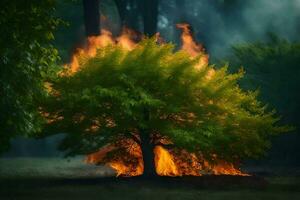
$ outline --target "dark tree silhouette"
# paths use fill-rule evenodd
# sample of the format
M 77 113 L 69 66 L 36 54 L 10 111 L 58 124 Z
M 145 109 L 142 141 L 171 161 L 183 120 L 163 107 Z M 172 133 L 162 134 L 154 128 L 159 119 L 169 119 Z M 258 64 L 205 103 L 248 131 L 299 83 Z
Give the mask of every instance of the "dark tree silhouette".
M 120 16 L 121 24 L 124 25 L 126 24 L 125 15 L 126 17 L 126 12 L 127 0 L 115 0 L 115 3 L 116 5 Z
M 99 35 L 100 33 L 100 17 L 99 4 L 99 0 L 83 0 L 84 15 L 84 19 L 86 35 L 88 36 L 92 36 Z
M 126 27 L 130 28 L 134 30 L 139 30 L 139 18 L 141 14 L 141 12 L 140 8 L 141 2 L 136 0 L 115 0 L 116 5 L 119 13 L 122 27 Z
M 11 139 L 17 136 L 29 136 L 40 131 L 43 121 L 36 105 L 37 101 L 44 97 L 45 91 L 44 92 L 43 82 L 46 76 L 47 72 L 52 70 L 53 65 L 57 59 L 57 50 L 51 46 L 56 28 L 60 21 L 54 15 L 56 4 L 53 0 L 36 1 L 1 0 L 0 3 L 1 11 L 0 28 L 1 32 L 0 45 L 1 53 L 0 66 L 0 153 L 9 149 Z
M 140 128 L 141 133 L 140 136 L 140 145 L 142 152 L 144 164 L 144 169 L 143 176 L 145 176 L 147 177 L 156 175 L 155 164 L 154 158 L 155 158 L 154 152 L 153 150 L 155 146 L 153 142 L 151 142 L 152 138 L 151 137 L 151 129 L 147 128 Z M 149 123 L 150 117 L 150 113 L 148 109 L 144 108 L 144 112 L 143 110 L 144 116 L 144 121 L 147 123 Z
M 176 23 L 180 23 L 189 21 L 187 19 L 185 8 L 186 1 L 184 0 L 175 0 L 176 6 L 178 9 L 179 7 L 178 12 L 177 19 L 175 19 L 179 21 L 175 22 Z
M 143 2 L 142 9 L 144 25 L 144 34 L 148 36 L 150 36 L 154 35 L 157 31 L 158 12 L 158 0 L 144 0 Z
M 145 35 L 150 36 L 154 35 L 157 31 L 158 9 L 158 0 L 142 0 L 144 1 L 136 0 L 115 0 L 119 13 L 121 20 L 121 25 L 135 30 L 139 30 L 139 18 L 141 17 L 143 21 L 143 31 Z

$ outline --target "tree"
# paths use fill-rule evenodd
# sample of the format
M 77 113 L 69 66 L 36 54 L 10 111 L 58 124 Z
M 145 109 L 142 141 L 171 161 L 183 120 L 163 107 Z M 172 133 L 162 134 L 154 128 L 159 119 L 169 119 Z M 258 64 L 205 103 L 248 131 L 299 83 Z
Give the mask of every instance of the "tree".
M 96 36 L 100 34 L 100 15 L 99 4 L 99 0 L 83 0 L 84 18 L 85 27 L 86 35 L 89 36 Z
M 142 10 L 144 26 L 144 34 L 148 36 L 152 36 L 157 33 L 157 29 L 158 11 L 158 0 L 144 0 L 142 6 Z
M 175 4 L 177 9 L 178 9 L 178 13 L 179 12 L 177 16 L 178 16 L 174 24 L 179 23 L 184 23 L 188 21 L 187 18 L 185 11 L 186 13 L 186 7 L 185 9 L 186 3 L 186 1 L 184 0 L 175 0 Z
M 300 89 L 299 83 L 300 83 L 298 78 L 300 74 L 299 65 L 300 58 L 299 54 L 300 50 L 300 46 L 299 42 L 292 43 L 286 40 L 278 38 L 277 36 L 270 34 L 267 42 L 259 42 L 236 45 L 233 49 L 234 56 L 230 59 L 233 65 L 232 70 L 236 69 L 239 66 L 243 65 L 247 73 L 245 79 L 241 82 L 245 88 L 251 89 L 261 87 L 262 93 L 262 98 L 266 101 L 272 103 L 272 106 L 277 108 L 284 117 L 292 119 L 294 123 L 299 123 L 298 116 L 299 107 L 298 102 L 300 101 L 300 97 L 297 91 Z
M 261 98 L 265 101 L 269 102 L 271 107 L 276 108 L 282 117 L 283 115 L 282 121 L 300 127 L 299 118 L 300 106 L 299 108 L 300 97 L 299 93 L 300 87 L 300 70 L 299 66 L 300 60 L 300 42 L 291 42 L 276 36 L 277 35 L 270 34 L 267 41 L 263 42 L 257 42 L 240 44 L 233 47 L 233 55 L 230 59 L 232 66 L 232 71 L 236 70 L 239 66 L 243 65 L 247 73 L 245 77 L 241 82 L 243 88 L 251 89 L 259 87 L 262 92 Z M 296 160 L 300 160 L 295 157 L 297 154 L 295 151 L 299 146 L 299 135 L 294 135 L 290 134 L 280 138 L 280 139 L 277 143 L 278 148 L 276 154 L 276 158 L 280 156 L 281 158 L 280 162 L 282 163 L 282 158 L 288 159 L 291 156 L 281 155 L 288 152 Z
M 142 17 L 143 23 L 143 30 L 144 34 L 148 36 L 152 36 L 157 33 L 158 10 L 158 4 L 159 4 L 158 0 L 142 0 L 144 1 L 136 0 L 115 0 L 116 5 L 118 9 L 122 24 L 122 26 L 124 26 L 130 28 L 134 30 L 139 30 L 139 17 Z
M 71 155 L 91 153 L 106 145 L 128 138 L 132 139 L 141 146 L 144 163 L 144 176 L 151 176 L 155 174 L 153 148 L 156 143 L 156 138 L 165 137 L 178 147 L 194 152 L 199 152 L 208 159 L 215 154 L 220 158 L 227 160 L 234 160 L 262 155 L 269 145 L 269 136 L 289 130 L 287 128 L 275 125 L 277 120 L 274 116 L 274 112 L 267 112 L 266 107 L 256 100 L 257 92 L 244 92 L 237 86 L 237 80 L 243 76 L 242 70 L 236 74 L 227 74 L 227 66 L 215 71 L 212 66 L 194 67 L 199 64 L 199 57 L 192 58 L 186 53 L 182 51 L 174 53 L 172 45 L 166 44 L 158 45 L 154 39 L 146 39 L 138 44 L 132 52 L 114 44 L 97 50 L 95 57 L 79 56 L 80 70 L 74 73 L 68 67 L 60 72 L 61 76 L 51 82 L 50 97 L 42 107 L 49 124 L 47 132 L 54 133 L 58 131 L 68 133 L 61 147 Z
M 141 8 L 140 10 L 141 1 L 133 0 L 115 0 L 115 3 L 117 7 L 119 14 L 121 22 L 121 26 L 124 27 L 126 27 L 135 30 L 139 30 L 139 18 L 141 14 Z
M 1 143 L 0 148 L 0 152 L 7 150 L 9 146 L 10 139 L 17 135 L 30 135 L 40 130 L 40 126 L 42 123 L 37 107 L 35 105 L 37 99 L 44 95 L 43 77 L 57 59 L 57 51 L 50 45 L 50 41 L 53 40 L 53 32 L 60 21 L 53 16 L 55 8 L 55 1 L 51 0 L 40 1 L 36 0 L 30 1 L 4 0 L 0 2 L 1 11 L 0 26 L 1 30 L 0 47 L 1 49 L 0 70 L 0 139 Z

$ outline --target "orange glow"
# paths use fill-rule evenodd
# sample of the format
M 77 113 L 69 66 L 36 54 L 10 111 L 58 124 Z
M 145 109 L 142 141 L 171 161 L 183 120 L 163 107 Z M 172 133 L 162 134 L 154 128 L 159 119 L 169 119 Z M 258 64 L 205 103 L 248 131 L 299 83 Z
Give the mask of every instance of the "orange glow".
M 101 30 L 101 35 L 97 36 L 94 36 L 88 37 L 88 45 L 86 49 L 86 55 L 87 53 L 90 57 L 94 57 L 96 54 L 97 49 L 99 49 L 108 45 L 110 45 L 114 43 L 114 40 L 112 36 L 111 32 L 110 32 L 106 30 Z
M 173 143 L 165 138 L 164 141 L 160 141 L 160 145 L 155 146 L 153 150 L 155 155 L 155 166 L 157 174 L 161 176 L 199 176 L 209 174 L 222 175 L 220 174 L 233 175 L 245 175 L 231 163 L 222 160 L 218 160 L 215 156 L 211 156 L 214 158 L 214 162 L 209 162 L 202 158 L 201 154 L 190 153 L 185 150 L 179 150 L 174 148 L 168 149 L 163 146 L 165 145 L 169 145 Z M 86 158 L 86 163 L 99 164 L 105 164 L 116 170 L 116 176 L 134 176 L 141 175 L 144 169 L 142 153 L 140 145 L 131 139 L 122 138 L 115 143 L 107 145 L 96 152 L 88 155 Z M 69 67 L 68 73 L 76 73 L 80 68 L 80 58 L 91 58 L 97 55 L 97 50 L 110 45 L 119 45 L 123 48 L 129 51 L 133 50 L 136 46 L 141 37 L 133 31 L 125 28 L 119 37 L 114 38 L 110 32 L 105 30 L 101 30 L 101 35 L 87 38 L 85 47 L 77 49 L 76 53 L 72 56 L 71 63 L 65 67 Z M 205 69 L 208 65 L 209 56 L 205 52 L 203 46 L 194 40 L 189 24 L 177 24 L 176 26 L 182 30 L 181 41 L 182 39 L 182 45 L 181 49 L 189 54 L 193 58 L 199 57 L 199 62 L 195 67 L 200 70 Z M 206 76 L 208 80 L 215 74 L 215 69 L 209 69 Z M 96 130 L 100 127 L 95 120 L 95 124 L 91 126 L 91 130 Z M 159 34 L 156 34 L 158 44 L 163 43 L 162 37 L 161 39 Z M 190 114 L 189 118 L 192 120 L 193 116 L 194 115 Z M 178 118 L 176 115 L 174 119 Z
M 124 29 L 122 34 L 117 39 L 113 38 L 112 33 L 106 30 L 102 29 L 101 31 L 101 35 L 88 37 L 86 41 L 87 45 L 83 48 L 78 48 L 75 53 L 72 57 L 71 62 L 68 66 L 67 64 L 66 67 L 70 66 L 70 73 L 74 73 L 78 71 L 80 66 L 80 57 L 94 57 L 96 54 L 98 49 L 100 49 L 109 45 L 119 45 L 125 49 L 130 50 L 134 49 L 136 45 L 136 43 L 131 39 L 136 37 L 134 32 L 128 29 Z
M 109 144 L 102 148 L 97 152 L 90 154 L 86 157 L 86 162 L 93 164 L 105 164 L 113 168 L 116 172 L 116 176 L 136 176 L 142 174 L 144 169 L 141 149 L 139 145 L 132 140 L 128 139 L 124 139 L 115 144 Z M 108 153 L 115 151 L 117 152 L 119 151 L 123 155 L 116 154 L 116 156 L 111 157 L 107 157 Z
M 194 38 L 192 33 L 191 28 L 189 24 L 184 23 L 182 24 L 177 24 L 176 27 L 182 30 L 181 38 L 182 46 L 181 48 L 182 50 L 187 52 L 191 57 L 195 57 L 199 56 L 199 61 L 197 65 L 195 67 L 198 69 L 202 69 L 208 65 L 209 57 L 209 55 L 205 53 L 205 49 L 203 48 L 202 44 L 199 44 Z
M 155 163 L 156 173 L 161 176 L 194 176 L 211 175 L 209 174 L 218 175 L 231 175 L 248 176 L 248 174 L 243 173 L 231 163 L 226 161 L 217 159 L 215 155 L 213 156 L 214 160 L 209 162 L 201 157 L 203 156 L 196 156 L 196 154 L 187 152 L 188 151 L 183 150 L 176 152 L 176 154 L 174 150 L 168 150 L 161 145 L 157 145 L 154 149 L 155 159 Z M 144 169 L 143 162 L 142 153 L 139 145 L 131 140 L 126 139 L 117 145 L 108 145 L 96 152 L 87 156 L 86 161 L 88 163 L 96 164 L 100 164 L 104 163 L 112 168 L 116 171 L 116 176 L 137 176 L 142 174 Z M 123 155 L 110 158 L 106 158 L 107 154 L 110 152 L 124 148 L 127 148 L 127 152 L 122 154 Z
M 136 39 L 137 35 L 134 31 L 133 31 L 127 28 L 123 28 L 123 30 L 121 36 L 120 36 L 116 39 L 118 44 L 124 48 L 128 50 L 131 50 L 135 48 L 136 44 L 133 40 L 132 38 L 135 37 Z
M 192 35 L 192 30 L 191 32 L 190 25 L 188 24 L 177 24 L 177 28 L 181 29 L 182 31 L 181 39 L 182 41 L 182 49 L 186 51 L 193 57 L 195 57 L 199 55 L 199 53 L 204 52 L 204 50 L 203 46 L 195 41 Z
M 172 156 L 168 151 L 161 146 L 157 146 L 154 148 L 155 160 L 155 166 L 157 174 L 161 175 L 162 176 L 178 176 L 179 174 L 179 172 Z
M 107 30 L 103 29 L 101 31 L 101 35 L 88 37 L 84 48 L 78 48 L 72 57 L 70 65 L 69 63 L 70 68 L 70 72 L 73 73 L 77 72 L 80 66 L 80 57 L 93 57 L 96 55 L 97 49 L 100 49 L 109 45 L 119 45 L 125 49 L 130 51 L 136 47 L 137 43 L 142 37 L 134 31 L 124 27 L 122 33 L 119 37 L 115 38 L 111 35 L 113 34 Z M 209 56 L 205 52 L 205 50 L 202 45 L 197 42 L 194 38 L 189 24 L 177 24 L 177 27 L 182 30 L 181 41 L 182 41 L 182 45 L 181 49 L 189 54 L 192 58 L 199 56 L 199 62 L 195 67 L 199 69 L 203 69 L 204 67 L 208 65 Z M 160 44 L 164 42 L 159 33 L 156 34 L 157 42 Z M 210 72 L 208 75 L 208 79 L 214 74 Z M 214 72 L 213 68 L 210 70 Z
M 218 175 L 234 175 L 245 176 L 249 176 L 248 174 L 242 173 L 239 169 L 235 168 L 233 164 L 222 160 L 218 160 L 217 162 L 212 165 L 206 161 L 204 163 L 204 167 L 210 170 L 211 172 L 211 174 Z

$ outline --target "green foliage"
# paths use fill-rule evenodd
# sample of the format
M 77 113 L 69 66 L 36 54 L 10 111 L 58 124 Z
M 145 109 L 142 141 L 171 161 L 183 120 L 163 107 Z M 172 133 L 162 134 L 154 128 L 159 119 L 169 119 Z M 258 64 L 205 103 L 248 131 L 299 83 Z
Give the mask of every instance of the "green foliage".
M 247 73 L 245 77 L 241 82 L 242 86 L 249 89 L 260 87 L 262 93 L 261 95 L 262 99 L 268 102 L 279 111 L 279 113 L 283 115 L 284 120 L 294 124 L 300 127 L 299 113 L 300 109 L 299 104 L 300 100 L 300 96 L 299 92 L 300 88 L 300 69 L 299 65 L 300 61 L 300 42 L 295 42 L 293 43 L 277 37 L 277 36 L 270 34 L 268 42 L 259 42 L 239 45 L 234 47 L 234 56 L 231 60 L 231 62 L 235 68 L 243 65 Z
M 183 51 L 174 52 L 172 45 L 168 44 L 159 45 L 152 39 L 146 39 L 139 43 L 135 49 L 131 51 L 126 50 L 117 45 L 112 45 L 98 50 L 96 56 L 92 58 L 82 55 L 79 60 L 81 66 L 78 72 L 62 76 L 52 81 L 52 89 L 49 99 L 43 106 L 50 122 L 48 130 L 51 134 L 61 130 L 68 134 L 61 147 L 71 154 L 83 154 L 95 151 L 106 144 L 125 137 L 131 137 L 131 133 L 145 129 L 167 137 L 177 146 L 193 151 L 201 151 L 207 158 L 216 153 L 220 158 L 233 159 L 239 159 L 247 157 L 256 157 L 262 155 L 270 145 L 269 140 L 270 136 L 286 131 L 288 127 L 279 127 L 274 124 L 279 120 L 274 116 L 274 112 L 267 112 L 266 107 L 256 100 L 257 92 L 245 92 L 240 89 L 236 82 L 244 75 L 242 70 L 235 74 L 227 74 L 227 66 L 215 71 L 212 66 L 204 66 L 200 69 L 196 68 L 199 58 L 192 58 Z M 145 118 L 145 109 L 149 114 L 149 119 Z M 67 67 L 63 73 L 68 74 L 70 70 Z
M 51 0 L 35 0 L 31 1 L 17 0 L 2 0 L 0 4 L 1 10 L 0 27 L 1 31 L 0 46 L 1 57 L 0 62 L 0 131 L 0 152 L 9 148 L 9 139 L 19 134 L 28 135 L 40 130 L 40 126 L 42 122 L 34 102 L 44 94 L 43 77 L 51 67 L 57 58 L 57 51 L 48 42 L 54 38 L 53 32 L 59 21 L 52 16 L 54 9 L 55 1 Z

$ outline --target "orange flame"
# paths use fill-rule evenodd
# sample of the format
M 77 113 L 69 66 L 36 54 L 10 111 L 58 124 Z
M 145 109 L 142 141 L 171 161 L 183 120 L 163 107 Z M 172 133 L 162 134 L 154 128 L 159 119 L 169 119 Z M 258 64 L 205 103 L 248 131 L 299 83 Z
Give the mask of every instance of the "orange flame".
M 139 145 L 132 140 L 128 139 L 124 139 L 115 144 L 111 144 L 107 145 L 101 149 L 97 152 L 90 154 L 86 157 L 86 162 L 94 164 L 105 164 L 113 168 L 116 172 L 116 176 L 136 176 L 142 174 L 144 169 L 141 149 Z M 107 158 L 107 155 L 111 152 L 121 152 L 121 156 L 117 153 L 111 157 Z
M 135 37 L 136 39 L 137 35 L 138 34 L 133 31 L 127 28 L 123 28 L 122 34 L 117 39 L 117 43 L 124 48 L 128 50 L 131 50 L 135 48 L 136 44 L 132 38 Z
M 193 37 L 191 29 L 189 24 L 177 24 L 176 27 L 182 30 L 181 41 L 182 39 L 182 49 L 186 51 L 191 55 L 189 56 L 195 57 L 199 55 L 199 53 L 205 52 L 203 46 L 195 41 Z
M 136 44 L 133 39 L 134 32 L 128 29 L 124 29 L 122 35 L 115 39 L 113 37 L 111 32 L 104 29 L 101 30 L 101 35 L 97 36 L 92 36 L 87 38 L 86 44 L 85 48 L 79 48 L 77 49 L 75 54 L 73 55 L 71 59 L 71 63 L 69 64 L 71 73 L 74 73 L 78 71 L 80 66 L 79 58 L 82 56 L 85 57 L 91 57 L 91 58 L 95 56 L 97 52 L 97 49 L 100 49 L 109 45 L 112 45 L 117 44 L 124 48 L 124 49 L 131 50 L 135 48 Z
M 218 160 L 215 155 L 213 164 L 204 159 L 200 156 L 183 150 L 180 151 L 172 149 L 167 149 L 160 145 L 158 145 L 153 149 L 155 156 L 155 166 L 157 174 L 163 176 L 182 176 L 184 175 L 199 176 L 206 174 L 213 174 L 218 175 L 222 174 L 233 175 L 245 175 L 231 163 L 222 160 Z M 117 176 L 134 176 L 141 175 L 144 169 L 141 148 L 137 143 L 129 139 L 122 139 L 116 143 L 107 145 L 97 152 L 88 155 L 86 159 L 86 163 L 101 164 L 106 163 L 115 170 Z M 69 73 L 74 73 L 78 71 L 80 67 L 80 57 L 94 57 L 97 53 L 97 49 L 105 47 L 109 45 L 119 45 L 129 51 L 135 48 L 137 44 L 136 41 L 140 40 L 140 37 L 135 32 L 128 29 L 123 29 L 123 33 L 116 40 L 109 31 L 103 30 L 101 31 L 101 35 L 87 38 L 87 43 L 85 48 L 79 48 L 76 53 L 72 56 Z M 182 50 L 187 52 L 192 58 L 199 56 L 199 61 L 195 68 L 200 70 L 206 68 L 208 65 L 209 56 L 205 52 L 203 46 L 195 41 L 192 35 L 192 32 L 188 24 L 177 24 L 177 27 L 182 30 L 181 41 L 182 39 Z M 207 76 L 208 81 L 215 73 L 215 69 L 209 69 Z M 157 33 L 157 39 L 158 43 L 162 43 L 163 41 Z
M 243 173 L 238 169 L 232 163 L 222 160 L 217 159 L 216 156 L 211 156 L 215 159 L 213 161 L 209 162 L 201 157 L 193 153 L 189 153 L 184 150 L 176 153 L 165 149 L 162 145 L 158 145 L 153 149 L 155 156 L 155 165 L 156 173 L 161 176 L 199 176 L 212 174 L 215 175 L 231 175 L 248 176 L 248 174 Z M 142 153 L 139 145 L 134 142 L 130 140 L 124 141 L 117 146 L 115 145 L 108 145 L 97 152 L 87 156 L 86 163 L 99 164 L 105 163 L 116 171 L 116 176 L 137 176 L 143 174 L 143 168 L 144 170 L 143 162 Z M 117 155 L 112 158 L 105 158 L 108 153 L 122 148 L 126 146 L 129 154 L 128 156 L 124 152 L 121 156 Z
M 178 176 L 179 174 L 179 172 L 172 156 L 168 151 L 161 146 L 157 146 L 154 148 L 155 160 L 155 166 L 157 174 L 161 175 L 162 176 Z
M 208 65 L 209 58 L 208 54 L 205 53 L 205 50 L 202 44 L 201 44 L 194 40 L 193 34 L 191 30 L 191 26 L 188 24 L 185 23 L 181 24 L 177 24 L 176 27 L 182 30 L 181 40 L 182 44 L 181 50 L 186 51 L 191 57 L 195 57 L 200 56 L 198 64 L 195 67 L 198 69 L 202 69 Z

